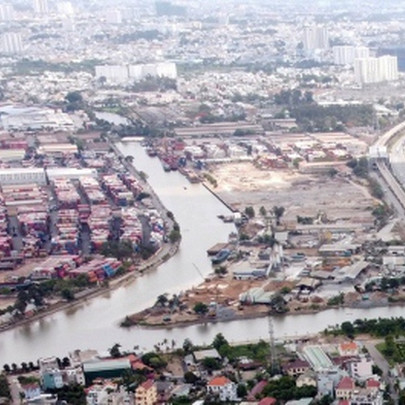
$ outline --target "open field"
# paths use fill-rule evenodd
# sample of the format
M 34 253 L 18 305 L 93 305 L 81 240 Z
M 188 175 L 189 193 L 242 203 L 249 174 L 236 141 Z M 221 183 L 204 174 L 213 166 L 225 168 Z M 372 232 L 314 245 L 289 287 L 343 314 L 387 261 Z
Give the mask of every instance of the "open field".
M 236 163 L 212 167 L 211 173 L 218 183 L 215 192 L 235 209 L 243 210 L 247 206 L 252 205 L 258 213 L 259 207 L 264 206 L 268 209 L 276 205 L 285 207 L 284 221 L 296 220 L 297 215 L 315 217 L 320 213 L 325 213 L 329 221 L 338 221 L 364 223 L 373 222 L 370 208 L 374 205 L 375 201 L 366 188 L 342 178 L 338 177 L 332 178 L 326 175 L 306 175 L 288 170 L 278 170 L 266 171 L 258 169 L 251 163 Z

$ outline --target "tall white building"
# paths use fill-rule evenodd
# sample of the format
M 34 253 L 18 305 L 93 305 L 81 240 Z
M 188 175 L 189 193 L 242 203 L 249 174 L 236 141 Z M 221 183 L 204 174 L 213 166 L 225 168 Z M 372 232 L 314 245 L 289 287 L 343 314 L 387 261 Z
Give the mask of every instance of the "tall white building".
M 10 54 L 17 54 L 22 52 L 23 50 L 23 46 L 21 34 L 17 33 L 5 33 L 1 38 L 1 50 L 3 53 Z
M 171 62 L 162 62 L 162 63 L 131 65 L 100 65 L 95 67 L 96 78 L 104 77 L 108 82 L 121 83 L 132 81 L 139 81 L 149 76 L 154 77 L 166 77 L 172 79 L 177 79 L 177 68 L 175 63 Z
M 128 65 L 100 65 L 95 67 L 95 73 L 97 79 L 104 77 L 108 82 L 119 83 L 123 83 L 128 82 L 129 78 L 129 70 Z
M 369 48 L 362 46 L 360 46 L 355 48 L 354 56 L 355 60 L 357 58 L 368 58 L 370 57 L 370 53 Z
M 11 21 L 15 19 L 15 16 L 14 9 L 11 4 L 0 4 L 0 21 L 2 22 L 7 21 Z
M 393 81 L 398 79 L 398 62 L 396 56 L 387 55 L 376 58 L 372 57 L 355 59 L 354 64 L 355 80 L 356 78 L 357 83 L 362 84 L 376 83 L 388 81 Z
M 327 28 L 323 26 L 308 26 L 304 28 L 303 40 L 304 50 L 308 52 L 314 51 L 318 49 L 329 49 L 329 36 Z
M 46 0 L 33 0 L 33 5 L 34 13 L 43 15 L 44 14 L 48 14 L 49 10 L 48 5 L 48 1 Z
M 74 9 L 71 2 L 69 1 L 63 1 L 58 3 L 57 4 L 57 8 L 58 14 L 60 14 L 66 16 L 70 16 L 74 15 Z
M 110 24 L 121 24 L 122 22 L 122 13 L 120 10 L 116 9 L 111 9 L 107 11 L 105 15 L 106 17 L 106 22 Z
M 334 46 L 332 50 L 333 50 L 334 63 L 338 65 L 353 65 L 355 59 L 365 58 L 369 58 L 369 49 L 366 47 L 356 47 L 348 45 L 342 46 Z

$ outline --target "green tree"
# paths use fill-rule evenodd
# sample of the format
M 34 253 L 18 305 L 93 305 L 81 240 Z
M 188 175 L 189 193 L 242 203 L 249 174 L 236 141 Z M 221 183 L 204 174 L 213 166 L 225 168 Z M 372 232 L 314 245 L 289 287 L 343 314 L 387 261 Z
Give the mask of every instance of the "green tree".
M 284 215 L 285 209 L 284 207 L 280 206 L 274 206 L 273 208 L 273 212 L 276 218 L 276 224 L 279 225 L 280 225 L 280 220 L 283 215 Z
M 185 383 L 191 384 L 195 384 L 198 380 L 198 378 L 193 372 L 189 371 L 187 371 L 184 375 L 184 379 Z
M 172 229 L 168 236 L 169 239 L 171 243 L 174 243 L 180 240 L 181 238 L 181 234 L 179 230 Z
M 245 384 L 238 384 L 237 389 L 237 394 L 238 398 L 242 398 L 246 397 L 247 393 L 247 388 Z
M 255 216 L 255 211 L 253 207 L 251 206 L 247 206 L 245 209 L 245 214 L 246 214 L 248 218 L 254 218 Z
M 332 167 L 332 169 L 331 167 L 328 171 L 328 175 L 332 178 L 334 178 L 338 173 L 337 169 L 336 169 Z
M 121 356 L 121 352 L 120 349 L 121 345 L 119 343 L 115 343 L 109 350 L 111 357 L 118 358 Z
M 70 103 L 78 103 L 83 101 L 83 98 L 80 92 L 76 91 L 72 91 L 74 92 L 69 92 L 65 97 L 66 101 L 67 101 Z
M 199 315 L 206 315 L 208 312 L 208 306 L 205 304 L 201 302 L 197 302 L 194 306 L 194 312 Z
M 215 349 L 219 350 L 222 346 L 229 346 L 229 344 L 225 337 L 224 337 L 222 333 L 218 333 L 215 337 L 212 343 L 212 345 Z
M 203 359 L 202 364 L 208 371 L 218 370 L 221 368 L 221 364 L 219 360 L 215 358 L 208 357 Z
M 168 300 L 167 296 L 165 295 L 167 294 L 162 294 L 160 295 L 159 295 L 157 299 L 156 304 L 163 307 L 164 306 L 167 304 Z
M 7 378 L 4 374 L 0 374 L 0 397 L 8 398 L 11 399 L 11 393 L 9 384 Z
M 355 331 L 354 327 L 352 323 L 348 321 L 342 323 L 341 328 L 344 334 L 345 334 L 349 337 L 353 337 L 355 332 Z
M 64 288 L 61 292 L 61 294 L 62 298 L 68 301 L 70 301 L 74 300 L 74 294 L 71 289 L 67 288 Z
M 188 338 L 186 338 L 183 343 L 182 347 L 185 353 L 188 354 L 192 352 L 194 346 L 193 345 L 192 341 Z

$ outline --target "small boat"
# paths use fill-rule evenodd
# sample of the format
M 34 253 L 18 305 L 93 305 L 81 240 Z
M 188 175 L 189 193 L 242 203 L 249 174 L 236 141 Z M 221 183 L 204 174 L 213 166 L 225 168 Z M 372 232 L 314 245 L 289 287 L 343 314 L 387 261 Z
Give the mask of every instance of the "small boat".
M 219 264 L 226 260 L 229 256 L 230 254 L 230 250 L 228 249 L 221 249 L 211 260 L 212 264 Z
M 156 157 L 157 156 L 157 152 L 156 149 L 150 147 L 146 149 L 146 154 L 147 152 L 148 156 L 152 157 Z

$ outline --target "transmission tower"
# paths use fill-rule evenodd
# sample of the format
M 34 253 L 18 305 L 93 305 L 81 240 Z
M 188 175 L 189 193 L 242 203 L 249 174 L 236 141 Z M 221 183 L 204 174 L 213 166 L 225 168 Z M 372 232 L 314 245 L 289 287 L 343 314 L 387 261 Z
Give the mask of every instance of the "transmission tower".
M 269 344 L 270 348 L 270 355 L 271 367 L 272 375 L 274 375 L 278 374 L 279 370 L 279 365 L 276 347 L 275 344 L 274 335 L 274 331 L 273 322 L 271 316 L 269 316 L 268 319 Z

